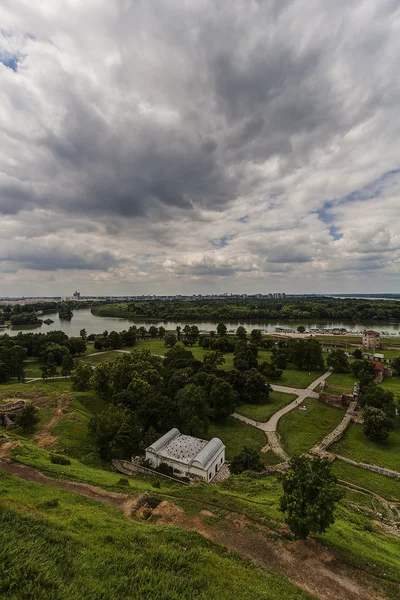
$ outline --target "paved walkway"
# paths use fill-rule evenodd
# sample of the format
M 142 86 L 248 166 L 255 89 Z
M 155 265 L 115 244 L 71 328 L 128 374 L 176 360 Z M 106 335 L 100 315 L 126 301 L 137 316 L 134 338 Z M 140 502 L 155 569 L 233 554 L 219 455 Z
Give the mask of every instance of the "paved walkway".
M 277 428 L 280 418 L 303 403 L 305 399 L 309 397 L 318 399 L 319 395 L 314 390 L 321 382 L 331 375 L 332 371 L 328 371 L 313 382 L 306 388 L 293 388 L 285 386 L 271 385 L 272 389 L 279 392 L 295 394 L 296 398 L 290 403 L 278 411 L 266 422 L 259 422 L 248 418 L 234 412 L 232 416 L 236 419 L 264 431 L 267 436 L 271 448 L 278 457 L 287 460 L 288 456 L 280 443 L 279 437 L 277 433 Z

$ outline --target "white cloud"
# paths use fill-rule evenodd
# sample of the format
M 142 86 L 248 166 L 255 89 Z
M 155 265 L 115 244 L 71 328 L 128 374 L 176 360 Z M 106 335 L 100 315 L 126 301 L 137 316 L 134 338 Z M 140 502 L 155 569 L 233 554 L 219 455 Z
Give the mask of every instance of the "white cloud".
M 399 195 L 399 122 L 400 83 L 398 79 L 400 8 L 394 0 L 358 0 L 324 3 L 317 0 L 290 0 L 278 2 L 239 1 L 228 7 L 206 0 L 190 4 L 181 0 L 112 3 L 105 0 L 36 0 L 3 0 L 0 9 L 0 204 L 3 231 L 0 246 L 1 293 L 63 293 L 79 285 L 85 293 L 153 293 L 220 290 L 265 291 L 278 286 L 284 291 L 396 291 L 400 272 Z

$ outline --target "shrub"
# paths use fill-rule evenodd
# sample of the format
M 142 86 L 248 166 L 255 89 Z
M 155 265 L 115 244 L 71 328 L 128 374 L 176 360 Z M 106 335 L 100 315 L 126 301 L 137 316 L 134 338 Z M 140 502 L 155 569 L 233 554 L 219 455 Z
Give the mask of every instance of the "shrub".
M 161 500 L 158 496 L 152 494 L 148 494 L 146 497 L 146 502 L 149 507 L 153 509 L 154 509 L 160 504 Z
M 117 485 L 122 486 L 129 487 L 130 485 L 129 480 L 125 478 L 120 478 L 117 484 Z
M 71 463 L 70 459 L 64 456 L 55 454 L 51 454 L 50 459 L 53 464 L 66 465 L 71 465 Z

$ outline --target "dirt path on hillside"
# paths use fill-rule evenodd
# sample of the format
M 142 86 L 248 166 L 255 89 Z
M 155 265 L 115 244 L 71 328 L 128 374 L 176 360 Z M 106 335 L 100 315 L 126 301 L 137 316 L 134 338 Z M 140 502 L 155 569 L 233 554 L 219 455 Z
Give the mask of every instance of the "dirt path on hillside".
M 51 434 L 52 430 L 63 417 L 63 410 L 68 408 L 71 402 L 71 396 L 68 394 L 61 394 L 58 398 L 57 403 L 57 407 L 54 415 L 50 421 L 36 434 L 34 439 L 39 447 L 44 449 L 48 449 L 52 448 L 58 439 L 58 437 Z
M 23 480 L 42 484 L 59 489 L 74 492 L 90 499 L 115 506 L 121 509 L 126 516 L 130 516 L 133 509 L 136 503 L 135 498 L 131 495 L 108 491 L 98 487 L 83 483 L 61 480 L 55 480 L 45 475 L 35 468 L 20 464 L 7 459 L 0 460 L 0 470 Z M 5 444 L 0 447 L 1 451 Z M 12 450 L 9 446 L 8 450 Z
M 175 525 L 191 531 L 196 531 L 208 539 L 226 546 L 228 550 L 237 552 L 272 573 L 278 573 L 321 600 L 385 600 L 384 596 L 362 586 L 369 581 L 365 573 L 352 569 L 340 561 L 320 544 L 312 540 L 294 542 L 277 537 L 277 533 L 236 513 L 227 513 L 223 520 L 207 510 L 202 510 L 199 514 L 193 515 L 186 514 L 183 509 L 165 500 L 151 513 L 157 518 L 155 525 Z M 133 511 L 137 510 L 137 515 L 141 514 L 143 494 L 136 496 L 110 491 L 84 483 L 52 479 L 34 468 L 19 464 L 4 457 L 0 462 L 0 469 L 18 478 L 77 493 L 85 497 L 120 508 L 126 518 L 131 518 Z

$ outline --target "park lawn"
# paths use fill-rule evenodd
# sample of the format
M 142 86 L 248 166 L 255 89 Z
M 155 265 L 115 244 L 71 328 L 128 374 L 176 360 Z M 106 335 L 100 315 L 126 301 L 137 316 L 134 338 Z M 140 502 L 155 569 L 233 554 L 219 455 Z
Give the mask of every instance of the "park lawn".
M 235 412 L 253 420 L 261 422 L 265 422 L 269 420 L 270 417 L 282 408 L 291 402 L 296 398 L 296 394 L 289 394 L 273 391 L 269 395 L 268 402 L 261 405 L 256 404 L 242 403 L 235 408 Z
M 400 398 L 400 376 L 394 375 L 396 376 L 390 377 L 386 377 L 380 385 L 386 390 L 391 391 L 394 395 L 395 397 Z
M 84 362 L 82 363 L 88 364 L 92 366 L 95 366 L 102 362 L 107 361 L 113 361 L 120 355 L 124 354 L 114 350 L 109 350 L 111 351 L 104 352 L 91 356 L 83 356 L 77 360 Z
M 263 462 L 265 463 L 267 453 L 261 453 L 260 451 L 267 443 L 267 439 L 264 433 L 259 429 L 237 420 L 229 416 L 226 420 L 219 422 L 211 422 L 209 426 L 206 438 L 209 439 L 216 437 L 220 438 L 226 447 L 226 459 L 230 461 L 242 450 L 243 446 L 247 446 L 253 448 L 258 451 Z
M 400 356 L 400 350 L 396 349 L 382 349 L 384 350 L 378 349 L 376 352 L 380 354 L 382 354 L 383 353 L 385 358 L 389 358 L 392 359 Z
M 338 425 L 345 415 L 345 411 L 340 409 L 329 406 L 315 399 L 307 398 L 304 403 L 307 406 L 308 410 L 295 409 L 285 415 L 279 420 L 278 427 L 278 432 L 283 446 L 289 455 L 299 455 L 308 451 Z
M 270 383 L 278 385 L 291 387 L 296 389 L 297 388 L 306 388 L 317 379 L 324 374 L 325 370 L 310 371 L 306 370 L 301 370 L 293 367 L 289 367 L 291 368 L 284 369 L 281 378 L 277 379 L 272 379 L 271 377 Z
M 170 348 L 166 347 L 163 339 L 158 340 L 154 340 L 138 339 L 132 350 L 146 349 L 150 350 L 151 353 L 164 356 L 169 349 Z
M 23 384 L 16 382 L 0 384 L 0 400 L 10 398 L 12 394 L 19 393 L 20 397 L 24 397 L 24 394 L 34 392 L 49 396 L 49 398 L 57 400 L 59 394 L 65 393 L 71 391 L 71 384 L 70 379 L 57 379 L 51 380 L 42 380 L 30 382 L 29 381 Z
M 397 417 L 394 428 L 390 430 L 389 438 L 384 442 L 379 443 L 371 440 L 364 435 L 363 430 L 363 425 L 359 424 L 351 424 L 341 439 L 331 447 L 333 453 L 358 461 L 388 468 L 400 472 L 400 417 Z
M 326 386 L 325 391 L 329 394 L 335 394 L 339 396 L 343 394 L 351 394 L 353 391 L 354 385 L 357 381 L 357 377 L 352 373 L 332 373 L 326 380 Z
M 24 371 L 25 377 L 29 378 L 32 377 L 42 377 L 42 373 L 41 368 L 42 367 L 44 363 L 43 363 L 36 358 L 29 358 L 24 361 Z

